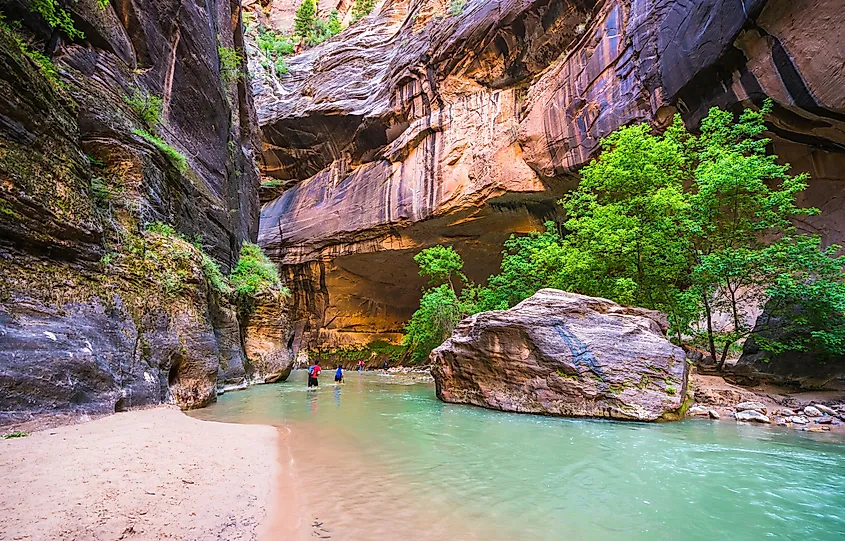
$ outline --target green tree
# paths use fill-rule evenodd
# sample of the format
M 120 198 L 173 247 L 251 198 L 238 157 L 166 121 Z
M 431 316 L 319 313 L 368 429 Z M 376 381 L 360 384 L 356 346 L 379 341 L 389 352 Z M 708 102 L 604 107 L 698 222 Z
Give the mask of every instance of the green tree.
M 414 257 L 419 266 L 419 275 L 429 278 L 429 289 L 424 291 L 419 308 L 414 314 L 406 326 L 406 335 L 402 345 L 409 349 L 411 358 L 414 362 L 423 362 L 432 350 L 441 344 L 452 332 L 459 321 L 468 314 L 480 311 L 477 307 L 477 289 L 466 277 L 462 271 L 464 263 L 459 254 L 450 246 L 442 246 L 438 245 L 424 250 Z M 462 290 L 459 298 L 456 283 Z
M 453 277 L 457 277 L 464 281 L 465 277 L 461 271 L 463 269 L 464 263 L 459 254 L 450 246 L 444 246 L 438 245 L 422 251 L 413 258 L 419 265 L 419 275 L 429 277 L 430 285 L 437 285 L 447 282 L 454 293 L 456 289 L 453 282 Z
M 755 338 L 758 345 L 775 354 L 787 351 L 808 352 L 823 359 L 845 355 L 845 257 L 835 257 L 841 247 L 835 244 L 823 249 L 819 236 L 797 235 L 783 238 L 766 248 L 759 262 L 761 274 L 768 277 L 767 299 L 765 318 L 776 323 Z
M 768 103 L 759 111 L 746 111 L 737 119 L 730 113 L 713 108 L 703 122 L 700 135 L 689 134 L 678 115 L 664 134 L 655 136 L 647 125 L 624 127 L 602 141 L 602 154 L 582 170 L 580 187 L 560 201 L 568 218 L 562 225 L 547 224 L 547 231 L 508 240 L 499 274 L 489 278 L 487 286 L 469 288 L 474 306 L 464 294 L 461 307 L 487 310 L 509 308 L 543 287 L 554 287 L 664 311 L 669 315 L 674 337 L 680 341 L 704 322 L 704 336 L 713 359 L 723 365 L 729 348 L 751 331 L 742 307 L 759 306 L 768 298 L 773 311 L 779 307 L 821 305 L 823 318 L 800 315 L 791 334 L 797 338 L 779 342 L 784 347 L 831 351 L 845 343 L 845 330 L 833 314 L 841 316 L 841 261 L 806 237 L 795 234 L 791 219 L 818 211 L 796 207 L 796 197 L 806 186 L 806 175 L 790 176 L 788 165 L 778 165 L 776 156 L 767 155 L 764 118 L 772 106 Z M 727 330 L 714 328 L 715 313 L 727 314 L 731 322 Z
M 313 33 L 316 23 L 318 19 L 317 14 L 316 0 L 303 0 L 296 12 L 294 24 L 294 34 L 302 39 L 307 39 L 309 35 Z
M 342 26 L 338 10 L 334 8 L 330 13 L 327 24 L 329 32 L 333 36 L 339 34 L 342 30 Z
M 795 231 L 791 220 L 797 216 L 817 213 L 817 209 L 799 209 L 795 204 L 796 196 L 806 188 L 807 175 L 792 176 L 788 174 L 789 166 L 777 164 L 777 156 L 767 154 L 768 139 L 759 137 L 765 130 L 764 115 L 770 112 L 772 105 L 768 101 L 760 111 L 745 110 L 737 122 L 732 113 L 713 108 L 702 123 L 700 136 L 689 139 L 688 152 L 695 167 L 693 185 L 689 195 L 690 208 L 695 209 L 690 215 L 687 226 L 693 247 L 692 253 L 695 265 L 694 279 L 700 291 L 707 328 L 708 345 L 712 356 L 723 366 L 730 346 L 751 331 L 742 307 L 762 303 L 761 289 L 769 283 L 772 275 L 759 272 L 763 258 L 772 240 Z M 713 311 L 728 313 L 732 321 L 731 329 L 722 336 L 724 343 L 721 354 L 717 357 L 712 319 Z
M 455 293 L 448 284 L 443 284 L 425 291 L 420 302 L 420 308 L 416 310 L 405 328 L 406 334 L 402 344 L 410 350 L 410 358 L 415 363 L 421 363 L 425 361 L 432 350 L 440 345 L 452 332 L 462 316 L 458 300 Z
M 375 7 L 376 0 L 356 0 L 352 10 L 352 21 L 355 22 L 368 15 L 372 12 Z

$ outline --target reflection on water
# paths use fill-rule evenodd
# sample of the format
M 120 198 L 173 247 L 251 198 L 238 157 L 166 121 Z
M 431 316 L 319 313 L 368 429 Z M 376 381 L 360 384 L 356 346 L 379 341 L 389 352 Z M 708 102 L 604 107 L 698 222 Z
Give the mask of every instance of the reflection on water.
M 828 437 L 826 442 L 805 434 L 771 428 L 696 421 L 660 425 L 549 418 L 499 413 L 471 407 L 444 404 L 435 399 L 431 385 L 400 385 L 400 377 L 348 372 L 344 386 L 325 385 L 314 391 L 305 390 L 305 372 L 294 372 L 288 383 L 258 387 L 220 397 L 218 404 L 192 414 L 208 420 L 271 424 L 290 428 L 282 455 L 292 457 L 285 465 L 294 480 L 295 504 L 282 502 L 275 513 L 291 524 L 301 518 L 295 539 L 478 539 L 645 540 L 706 539 L 755 540 L 763 538 L 813 540 L 845 539 L 845 446 Z

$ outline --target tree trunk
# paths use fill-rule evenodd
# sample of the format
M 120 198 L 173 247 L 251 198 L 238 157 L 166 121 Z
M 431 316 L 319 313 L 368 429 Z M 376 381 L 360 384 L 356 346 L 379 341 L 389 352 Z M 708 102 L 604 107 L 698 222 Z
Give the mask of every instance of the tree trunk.
M 705 309 L 707 326 L 707 333 L 709 345 L 710 352 L 713 362 L 717 362 L 717 358 L 714 338 L 713 334 L 712 321 L 712 316 L 710 306 L 705 292 L 703 296 L 703 300 Z
M 721 358 L 716 369 L 720 372 L 724 371 L 723 370 L 729 348 L 732 342 L 730 341 L 726 341 L 722 354 Z

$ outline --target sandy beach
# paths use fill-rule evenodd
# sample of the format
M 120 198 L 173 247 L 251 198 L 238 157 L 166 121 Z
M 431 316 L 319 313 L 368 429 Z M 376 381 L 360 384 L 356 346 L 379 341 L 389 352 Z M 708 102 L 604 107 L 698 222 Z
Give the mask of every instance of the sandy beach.
M 41 431 L 22 438 L 0 440 L 0 541 L 27 540 L 112 541 L 122 539 L 235 540 L 258 540 L 258 528 L 265 515 L 277 469 L 278 432 L 274 427 L 217 423 L 193 419 L 174 408 L 164 407 L 113 415 L 90 422 Z

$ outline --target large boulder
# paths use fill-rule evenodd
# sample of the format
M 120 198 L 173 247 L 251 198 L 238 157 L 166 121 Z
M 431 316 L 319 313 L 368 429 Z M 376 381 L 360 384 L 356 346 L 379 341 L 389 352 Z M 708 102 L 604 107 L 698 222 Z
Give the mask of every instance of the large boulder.
M 435 379 L 437 396 L 447 402 L 471 404 L 505 411 L 579 417 L 597 417 L 641 421 L 674 420 L 682 414 L 687 388 L 688 367 L 683 350 L 669 342 L 665 336 L 668 325 L 665 315 L 655 311 L 619 305 L 611 301 L 550 289 L 544 289 L 510 310 L 479 313 L 463 320 L 450 338 L 432 353 L 432 373 Z

